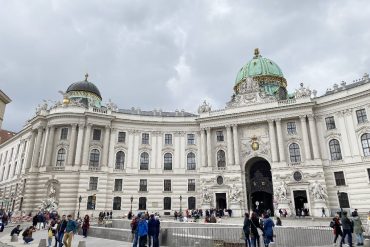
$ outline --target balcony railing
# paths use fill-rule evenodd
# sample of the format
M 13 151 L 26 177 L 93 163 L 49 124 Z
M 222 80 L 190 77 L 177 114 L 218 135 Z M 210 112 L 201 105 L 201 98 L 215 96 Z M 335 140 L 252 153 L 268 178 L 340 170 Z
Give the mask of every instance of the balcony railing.
M 89 171 L 99 171 L 100 169 L 100 167 L 96 167 L 90 166 L 89 169 Z

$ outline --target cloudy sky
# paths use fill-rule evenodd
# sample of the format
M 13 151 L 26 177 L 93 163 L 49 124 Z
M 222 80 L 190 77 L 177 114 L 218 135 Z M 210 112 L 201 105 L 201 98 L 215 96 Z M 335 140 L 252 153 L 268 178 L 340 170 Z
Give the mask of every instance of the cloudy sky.
M 110 99 L 122 108 L 138 107 L 148 110 L 158 108 L 165 110 L 184 109 L 194 113 L 203 99 L 209 100 L 214 108 L 222 108 L 230 98 L 236 74 L 240 67 L 252 58 L 254 48 L 260 48 L 261 54 L 273 60 L 281 67 L 289 85 L 289 91 L 293 91 L 302 82 L 323 94 L 326 89 L 343 80 L 349 83 L 370 71 L 370 1 L 284 1 L 273 0 L 243 1 L 200 0 L 102 1 L 0 0 L 0 88 L 14 100 L 7 106 L 3 127 L 8 130 L 19 131 L 27 119 L 33 115 L 35 107 L 44 100 L 60 100 L 59 90 L 65 90 L 73 82 L 83 80 L 86 72 L 90 75 L 89 80 L 95 83 L 100 90 L 104 101 Z

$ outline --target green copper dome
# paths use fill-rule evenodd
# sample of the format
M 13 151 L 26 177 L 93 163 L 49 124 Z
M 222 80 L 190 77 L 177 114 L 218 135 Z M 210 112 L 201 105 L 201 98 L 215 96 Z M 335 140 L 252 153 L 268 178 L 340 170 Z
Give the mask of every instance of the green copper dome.
M 280 68 L 276 63 L 269 59 L 261 56 L 257 47 L 254 52 L 254 57 L 246 64 L 240 69 L 237 75 L 235 82 L 234 90 L 236 94 L 238 94 L 240 85 L 248 78 L 252 78 L 259 83 L 260 88 L 268 95 L 274 95 L 279 94 L 278 98 L 282 99 L 286 97 L 286 91 L 287 83 L 282 72 Z

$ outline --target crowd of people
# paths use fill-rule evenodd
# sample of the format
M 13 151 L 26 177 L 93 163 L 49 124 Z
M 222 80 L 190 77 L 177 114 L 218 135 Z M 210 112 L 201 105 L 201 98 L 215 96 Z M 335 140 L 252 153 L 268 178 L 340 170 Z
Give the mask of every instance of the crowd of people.
M 261 247 L 260 239 L 262 234 L 264 246 L 267 247 L 269 246 L 270 242 L 274 242 L 273 226 L 275 228 L 275 224 L 267 212 L 263 213 L 260 219 L 259 215 L 254 211 L 251 216 L 247 213 L 245 213 L 244 220 L 243 229 L 243 233 L 245 241 L 246 247 Z M 277 225 L 281 225 L 281 221 L 280 218 L 277 218 Z
M 154 247 L 159 247 L 160 222 L 159 217 L 153 214 L 149 215 L 149 212 L 139 213 L 138 212 L 137 216 L 132 216 L 132 220 L 130 226 L 131 226 L 131 230 L 133 242 L 133 247 L 145 247 L 146 245 Z
M 1 208 L 0 211 L 0 232 L 3 232 L 4 228 L 8 223 L 9 222 L 11 221 L 12 213 L 11 211 L 6 212 L 5 210 Z

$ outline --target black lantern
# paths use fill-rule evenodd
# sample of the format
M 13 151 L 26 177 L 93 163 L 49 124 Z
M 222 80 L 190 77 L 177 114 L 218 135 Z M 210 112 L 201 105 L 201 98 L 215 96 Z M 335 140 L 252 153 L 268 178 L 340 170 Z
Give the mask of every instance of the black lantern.
M 82 201 L 82 197 L 80 194 L 78 201 L 79 199 L 79 204 L 77 218 L 78 220 L 80 217 L 80 205 Z

